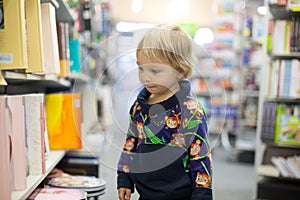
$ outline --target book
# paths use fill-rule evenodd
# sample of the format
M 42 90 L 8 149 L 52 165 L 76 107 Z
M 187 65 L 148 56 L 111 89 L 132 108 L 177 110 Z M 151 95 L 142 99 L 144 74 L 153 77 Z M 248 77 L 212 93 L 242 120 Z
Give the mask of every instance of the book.
M 275 142 L 279 143 L 292 144 L 300 144 L 300 119 L 298 115 L 297 116 L 298 112 L 297 108 L 298 107 L 293 104 L 283 103 L 279 103 L 277 107 L 276 125 L 275 132 Z
M 274 19 L 270 18 L 268 21 L 267 36 L 266 49 L 268 53 L 272 52 L 273 37 L 272 37 L 274 30 Z
M 4 19 L 1 19 L 0 30 L 0 69 L 26 69 L 28 66 L 27 52 L 26 35 L 25 10 L 25 0 L 1 0 L 0 3 L 1 13 Z
M 300 10 L 300 1 L 298 0 L 288 0 L 287 5 L 287 6 L 291 11 L 295 12 L 299 12 Z
M 27 36 L 27 49 L 28 63 L 28 67 L 25 71 L 31 73 L 34 72 L 38 72 L 43 73 L 44 71 L 44 67 L 43 38 L 41 18 L 41 9 L 40 0 L 26 0 L 25 3 L 26 24 Z
M 81 124 L 82 120 L 81 113 L 81 94 L 77 93 L 55 93 L 53 94 L 45 94 L 45 99 L 47 118 L 46 116 L 49 141 L 49 145 L 51 150 L 81 149 L 82 147 Z
M 284 50 L 286 50 L 285 46 L 286 38 L 286 31 L 287 21 L 285 20 L 276 20 L 274 24 L 274 28 L 272 38 L 272 53 L 276 54 L 288 53 Z
M 78 39 L 74 39 L 70 38 L 69 41 L 70 60 L 70 72 L 81 72 L 81 60 L 80 51 L 81 53 L 79 41 Z
M 265 176 L 278 177 L 280 176 L 280 174 L 279 170 L 275 167 L 273 167 L 275 166 L 270 164 L 268 165 L 262 165 L 258 166 L 257 171 L 258 174 L 261 175 Z
M 49 187 L 47 188 L 39 188 L 34 191 L 29 197 L 28 200 L 71 200 L 84 200 L 87 198 L 87 194 L 84 191 L 76 189 L 71 189 L 55 188 Z
M 11 181 L 10 172 L 10 156 L 11 158 L 10 151 L 10 141 L 11 141 L 8 134 L 8 124 L 7 113 L 8 111 L 6 105 L 6 95 L 0 95 L 0 158 L 1 162 L 0 169 L 0 174 L 2 183 L 6 183 L 1 185 L 0 189 L 1 199 L 6 200 L 11 200 L 11 190 L 12 192 L 10 181 Z
M 69 33 L 69 27 L 67 22 L 57 22 L 56 24 L 57 28 L 58 44 L 59 50 L 60 68 L 60 73 L 57 75 L 60 77 L 67 77 L 69 74 Z
M 295 156 L 290 156 L 286 158 L 286 163 L 289 170 L 292 176 L 292 177 L 300 179 L 300 165 L 298 165 L 297 160 L 297 155 L 293 155 Z
M 290 83 L 289 93 L 289 97 L 294 98 L 300 98 L 300 63 L 298 59 L 293 59 L 292 62 L 291 70 Z
M 45 68 L 44 73 L 47 74 L 59 74 L 60 72 L 60 66 L 59 55 L 58 42 L 56 24 L 56 11 L 54 6 L 50 3 L 42 3 L 41 6 L 42 29 L 43 37 L 43 44 L 44 62 L 45 60 L 44 66 Z
M 27 185 L 26 182 L 26 155 L 25 150 L 26 152 L 25 145 L 25 116 L 23 96 L 21 95 L 8 95 L 7 98 L 7 104 L 9 111 L 9 119 L 11 130 L 12 146 L 11 151 L 12 149 L 12 159 L 13 167 L 12 165 L 13 176 L 14 190 L 25 190 Z
M 290 60 L 282 60 L 282 65 L 280 74 L 279 87 L 279 97 L 286 98 L 290 97 L 290 89 L 291 79 L 292 61 Z
M 283 161 L 285 161 L 281 158 L 283 157 L 272 156 L 274 157 L 271 157 L 271 163 L 279 170 L 280 174 L 284 177 L 291 177 L 291 176 L 286 166 Z
M 45 161 L 45 139 L 44 106 L 44 94 L 39 93 L 35 94 L 28 94 L 24 95 L 25 113 L 26 133 L 27 139 L 28 155 L 29 175 L 37 175 L 44 174 L 46 170 Z

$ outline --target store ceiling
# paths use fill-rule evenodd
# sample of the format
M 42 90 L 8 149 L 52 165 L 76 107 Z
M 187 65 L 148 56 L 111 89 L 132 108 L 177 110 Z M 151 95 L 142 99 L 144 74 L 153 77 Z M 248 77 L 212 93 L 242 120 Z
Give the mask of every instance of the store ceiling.
M 169 3 L 173 0 L 143 0 L 143 8 L 141 12 L 137 13 L 133 13 L 131 10 L 131 4 L 132 0 L 110 0 L 112 5 L 112 12 L 113 16 L 116 21 L 144 22 L 151 23 L 167 23 L 188 22 L 195 23 L 201 26 L 211 26 L 213 17 L 212 11 L 212 4 L 213 0 L 189 0 L 190 6 L 190 11 L 187 13 L 183 13 L 183 10 L 179 8 L 177 11 L 169 11 Z
M 155 23 L 153 24 L 168 22 L 173 23 L 182 22 L 186 22 L 195 23 L 200 26 L 212 26 L 213 21 L 212 4 L 215 0 L 186 0 L 189 4 L 190 9 L 188 13 L 184 13 L 182 8 L 179 7 L 176 11 L 170 11 L 170 2 L 176 2 L 184 0 L 143 0 L 143 7 L 140 13 L 135 13 L 131 11 L 131 5 L 133 0 L 110 0 L 111 4 L 113 18 L 117 21 L 140 22 Z M 256 13 L 256 8 L 261 5 L 263 5 L 263 0 L 245 0 L 245 6 L 248 13 Z

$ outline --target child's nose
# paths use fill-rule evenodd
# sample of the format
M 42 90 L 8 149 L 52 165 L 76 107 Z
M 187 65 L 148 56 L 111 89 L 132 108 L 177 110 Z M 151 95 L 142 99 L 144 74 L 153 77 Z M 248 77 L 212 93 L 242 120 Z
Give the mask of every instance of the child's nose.
M 151 80 L 151 75 L 148 73 L 143 73 L 142 75 L 142 79 L 146 82 L 150 82 Z

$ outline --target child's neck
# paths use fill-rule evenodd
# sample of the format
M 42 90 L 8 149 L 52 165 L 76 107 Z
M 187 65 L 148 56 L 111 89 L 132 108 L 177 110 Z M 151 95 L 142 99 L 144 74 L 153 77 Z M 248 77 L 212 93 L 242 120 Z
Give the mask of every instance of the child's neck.
M 168 99 L 174 95 L 174 94 L 180 90 L 180 88 L 178 84 L 177 86 L 171 89 L 166 91 L 165 93 L 161 94 L 151 94 L 148 99 L 148 104 L 154 104 L 162 102 Z

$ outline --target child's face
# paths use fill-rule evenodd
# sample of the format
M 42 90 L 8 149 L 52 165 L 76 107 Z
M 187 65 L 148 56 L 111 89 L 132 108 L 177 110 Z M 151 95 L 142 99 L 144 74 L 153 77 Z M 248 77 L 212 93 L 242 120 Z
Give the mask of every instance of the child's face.
M 139 53 L 138 56 L 137 62 L 138 66 L 139 78 L 140 82 L 145 86 L 148 91 L 152 94 L 162 95 L 168 91 L 174 91 L 178 90 L 179 86 L 178 83 L 180 79 L 182 76 L 179 72 L 172 67 L 166 62 L 154 62 L 142 55 L 144 54 Z

